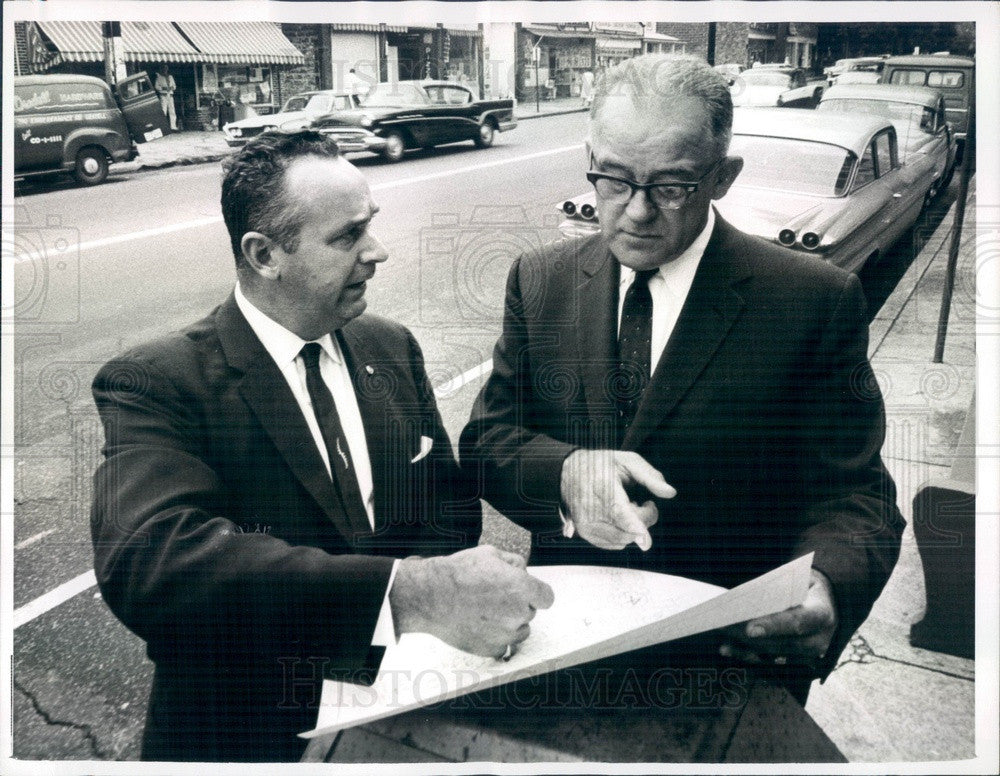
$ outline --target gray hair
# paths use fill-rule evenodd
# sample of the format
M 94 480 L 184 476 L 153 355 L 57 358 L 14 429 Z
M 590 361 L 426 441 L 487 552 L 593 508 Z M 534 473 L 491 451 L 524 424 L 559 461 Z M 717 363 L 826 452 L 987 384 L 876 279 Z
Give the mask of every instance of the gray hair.
M 689 55 L 681 56 L 657 54 L 648 54 L 627 60 L 605 71 L 597 80 L 590 116 L 591 124 L 595 123 L 606 102 L 608 97 L 628 96 L 634 105 L 654 109 L 668 106 L 671 97 L 682 96 L 698 98 L 703 102 L 708 113 L 711 132 L 720 156 L 728 151 L 732 133 L 733 103 L 726 78 L 701 59 Z

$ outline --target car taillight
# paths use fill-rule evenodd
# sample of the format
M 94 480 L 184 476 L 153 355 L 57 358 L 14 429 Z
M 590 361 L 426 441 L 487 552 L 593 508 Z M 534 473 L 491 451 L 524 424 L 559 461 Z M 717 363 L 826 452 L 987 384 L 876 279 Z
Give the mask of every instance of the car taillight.
M 820 241 L 820 237 L 815 233 L 809 232 L 804 234 L 801 241 L 803 246 L 807 249 L 812 250 L 816 249 L 819 245 Z
M 575 215 L 577 210 L 576 205 L 570 200 L 566 200 L 562 206 L 562 210 L 566 215 L 571 216 Z
M 583 204 L 580 208 L 580 213 L 583 218 L 590 220 L 594 219 L 596 215 L 596 211 L 594 206 L 589 204 Z
M 784 229 L 779 232 L 778 239 L 781 244 L 787 246 L 793 245 L 795 241 L 795 233 L 790 229 Z

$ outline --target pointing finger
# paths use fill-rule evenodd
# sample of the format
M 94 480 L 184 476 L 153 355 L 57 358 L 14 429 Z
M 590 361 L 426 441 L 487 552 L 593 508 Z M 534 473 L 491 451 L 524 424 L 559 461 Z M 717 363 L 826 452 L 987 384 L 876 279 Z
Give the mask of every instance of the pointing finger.
M 643 486 L 652 494 L 661 498 L 673 498 L 676 494 L 676 490 L 666 482 L 664 476 L 640 455 L 635 454 L 618 456 L 618 464 L 623 467 L 629 479 Z

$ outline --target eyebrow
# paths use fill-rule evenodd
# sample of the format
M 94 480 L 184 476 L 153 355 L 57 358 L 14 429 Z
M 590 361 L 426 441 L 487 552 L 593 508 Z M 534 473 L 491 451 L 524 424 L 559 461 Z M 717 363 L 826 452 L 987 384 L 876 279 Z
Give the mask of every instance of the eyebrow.
M 685 177 L 689 179 L 693 178 L 694 174 L 691 170 L 680 168 L 668 168 L 670 169 L 660 170 L 654 173 L 650 180 L 654 182 L 661 178 L 665 177 L 682 182 Z M 617 172 L 630 179 L 635 180 L 633 171 L 622 165 L 613 161 L 599 163 L 595 157 L 594 161 L 601 170 Z M 672 182 L 668 180 L 666 182 Z
M 360 214 L 352 219 L 338 230 L 327 235 L 326 242 L 332 242 L 348 234 L 360 226 L 365 225 L 370 222 L 379 211 L 381 207 L 371 204 L 367 214 Z

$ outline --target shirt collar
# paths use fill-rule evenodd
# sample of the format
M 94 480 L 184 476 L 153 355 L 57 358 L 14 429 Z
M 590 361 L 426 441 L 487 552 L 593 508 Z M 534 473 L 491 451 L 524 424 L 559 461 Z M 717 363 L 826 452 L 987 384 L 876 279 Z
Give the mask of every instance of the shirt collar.
M 253 331 L 276 364 L 282 369 L 296 358 L 307 341 L 287 329 L 260 310 L 244 294 L 239 283 L 237 283 L 234 293 L 236 303 Z M 330 334 L 315 340 L 335 363 L 341 363 L 341 355 Z
M 670 288 L 689 286 L 710 239 L 716 220 L 715 209 L 710 206 L 705 226 L 702 230 L 687 248 L 673 260 L 664 264 L 659 267 L 658 275 L 653 278 L 662 277 Z M 620 275 L 620 286 L 631 284 L 635 273 L 632 269 L 622 265 Z

